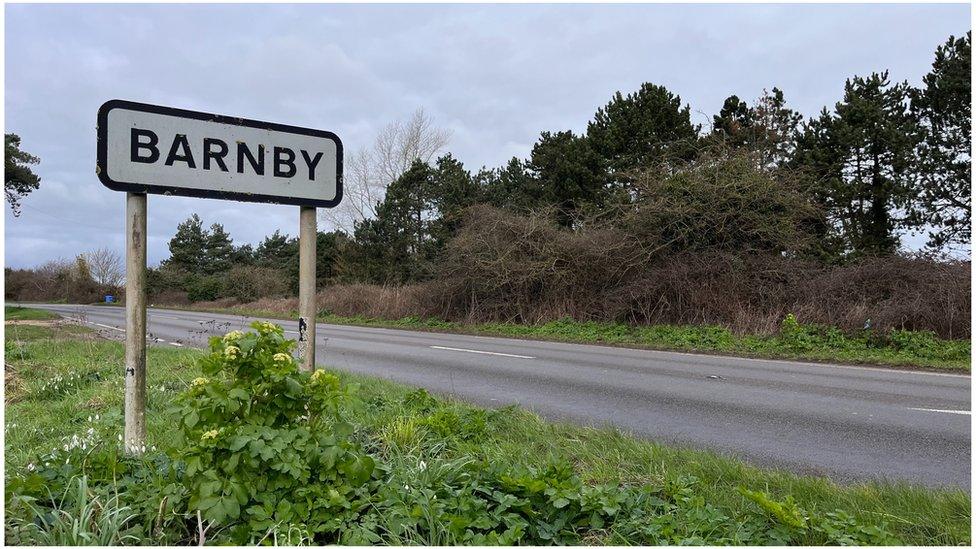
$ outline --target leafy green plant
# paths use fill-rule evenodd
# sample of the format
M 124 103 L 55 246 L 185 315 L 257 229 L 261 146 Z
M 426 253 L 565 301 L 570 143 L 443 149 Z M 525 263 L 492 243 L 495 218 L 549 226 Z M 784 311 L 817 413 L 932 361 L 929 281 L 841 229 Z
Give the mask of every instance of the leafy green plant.
M 75 477 L 74 484 L 68 487 L 59 500 L 52 499 L 49 506 L 35 504 L 36 499 L 28 496 L 17 496 L 12 503 L 16 506 L 22 505 L 29 510 L 29 520 L 15 519 L 14 536 L 19 539 L 40 545 L 53 546 L 82 545 L 107 546 L 138 542 L 139 538 L 134 528 L 135 513 L 128 507 L 121 505 L 118 496 L 100 498 L 90 492 L 87 476 Z
M 282 524 L 302 525 L 319 540 L 330 541 L 366 507 L 370 490 L 367 485 L 375 470 L 374 460 L 349 441 L 353 428 L 339 416 L 340 405 L 349 397 L 351 387 L 342 388 L 336 376 L 317 369 L 314 373 L 300 373 L 291 352 L 294 342 L 284 339 L 282 328 L 271 323 L 255 322 L 251 333 L 235 331 L 210 340 L 210 354 L 199 361 L 205 377 L 195 379 L 186 393 L 178 397 L 180 424 L 186 443 L 180 455 L 186 464 L 184 481 L 189 493 L 188 507 L 213 524 L 228 526 L 230 539 L 238 544 L 257 541 Z
M 772 499 L 766 494 L 762 492 L 748 490 L 743 487 L 739 488 L 740 493 L 748 499 L 754 502 L 779 523 L 791 527 L 803 529 L 807 528 L 807 519 L 790 496 L 783 502 L 779 502 Z

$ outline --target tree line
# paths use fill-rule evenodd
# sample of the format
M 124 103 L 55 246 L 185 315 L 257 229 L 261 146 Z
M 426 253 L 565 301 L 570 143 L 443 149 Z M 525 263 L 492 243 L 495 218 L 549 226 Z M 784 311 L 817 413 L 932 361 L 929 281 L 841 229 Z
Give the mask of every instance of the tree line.
M 666 87 L 648 82 L 629 94 L 618 92 L 596 111 L 583 132 L 543 130 L 527 158 L 514 157 L 501 166 L 471 171 L 451 153 L 442 153 L 449 136 L 420 111 L 410 122 L 389 125 L 373 146 L 347 158 L 346 198 L 340 209 L 325 214 L 338 230 L 318 233 L 318 285 L 343 282 L 405 285 L 465 271 L 460 245 L 451 245 L 464 230 L 467 244 L 497 239 L 482 222 L 500 218 L 485 213 L 484 208 L 543 222 L 575 235 L 597 235 L 609 229 L 632 239 L 643 261 L 690 253 L 760 254 L 839 266 L 900 253 L 903 233 L 926 232 L 928 253 L 967 252 L 971 236 L 971 87 L 971 33 L 962 37 L 951 37 L 937 48 L 931 70 L 917 87 L 892 81 L 886 71 L 846 80 L 842 99 L 809 119 L 790 107 L 783 91 L 774 87 L 751 102 L 731 95 L 706 128 L 692 122 L 691 106 Z M 169 246 L 171 257 L 150 272 L 150 292 L 157 297 L 203 301 L 225 298 L 247 301 L 262 297 L 293 295 L 297 290 L 298 240 L 277 231 L 257 245 L 236 246 L 220 223 L 208 226 L 195 214 L 180 224 Z

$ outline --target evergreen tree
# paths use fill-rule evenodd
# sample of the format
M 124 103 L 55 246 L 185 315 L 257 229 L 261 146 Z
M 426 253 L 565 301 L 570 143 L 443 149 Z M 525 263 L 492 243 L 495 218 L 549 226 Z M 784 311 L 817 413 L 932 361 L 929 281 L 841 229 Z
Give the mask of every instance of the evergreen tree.
M 572 226 L 576 214 L 586 206 L 601 206 L 608 194 L 603 160 L 592 148 L 587 138 L 578 136 L 569 131 L 555 133 L 543 132 L 538 142 L 533 146 L 529 167 L 539 184 L 543 201 L 557 208 L 557 219 L 560 224 L 567 227 Z
M 847 255 L 890 254 L 897 250 L 899 240 L 895 231 L 899 223 L 892 212 L 905 205 L 909 192 L 909 178 L 914 146 L 915 125 L 907 107 L 908 83 L 890 84 L 887 72 L 863 77 L 854 77 L 846 82 L 844 100 L 837 103 L 833 114 L 824 109 L 820 116 L 807 124 L 801 143 L 800 162 L 816 176 L 817 185 L 813 192 L 833 223 L 834 236 L 837 240 L 835 253 Z
M 253 265 L 255 258 L 255 254 L 253 246 L 248 243 L 235 247 L 231 255 L 231 263 L 235 265 Z
M 757 101 L 755 106 L 752 110 L 752 119 L 756 135 L 756 144 L 755 149 L 759 154 L 764 167 L 783 167 L 792 161 L 795 153 L 803 116 L 798 112 L 786 106 L 783 91 L 775 87 L 771 91 L 763 90 L 763 94 Z
M 728 145 L 734 147 L 752 147 L 756 141 L 756 137 L 753 131 L 755 112 L 750 106 L 733 94 L 724 101 L 723 106 L 718 115 L 713 116 L 713 126 L 712 135 L 720 139 Z
M 40 159 L 20 149 L 21 139 L 18 135 L 11 133 L 5 133 L 5 197 L 12 210 L 14 216 L 20 216 L 20 200 L 39 187 L 40 179 L 31 169 L 31 165 L 39 163 Z
M 290 262 L 297 258 L 299 250 L 298 238 L 290 238 L 287 234 L 283 234 L 277 229 L 273 234 L 266 237 L 257 247 L 254 252 L 255 263 L 262 267 L 279 268 L 287 268 Z
M 931 70 L 923 79 L 923 87 L 912 95 L 912 110 L 919 120 L 921 137 L 918 168 L 915 183 L 915 198 L 910 209 L 909 222 L 915 228 L 930 226 L 929 246 L 935 248 L 969 244 L 971 235 L 971 34 L 967 33 L 964 38 L 951 37 L 936 50 L 936 57 Z
M 672 93 L 662 86 L 646 83 L 636 92 L 624 96 L 618 91 L 606 106 L 599 109 L 587 129 L 587 136 L 593 149 L 607 161 L 610 173 L 617 174 L 636 168 L 646 167 L 665 160 L 687 160 L 694 156 L 698 135 L 699 127 L 691 122 L 689 105 L 682 106 L 680 97 Z
M 201 273 L 204 261 L 207 244 L 207 235 L 203 227 L 202 222 L 197 214 L 193 214 L 188 219 L 178 225 L 176 233 L 169 243 L 170 257 L 165 261 L 164 265 L 181 269 L 193 273 Z
M 357 245 L 353 261 L 353 271 L 358 276 L 375 283 L 397 283 L 422 278 L 426 273 L 430 227 L 433 209 L 431 203 L 432 169 L 423 161 L 415 161 L 408 170 L 390 185 L 383 200 L 376 207 L 376 217 L 357 223 L 354 235 Z
M 230 236 L 225 230 L 221 224 L 215 223 L 205 233 L 206 241 L 203 260 L 203 271 L 208 274 L 214 274 L 224 272 L 231 268 L 235 249 Z
M 430 174 L 429 206 L 432 210 L 430 214 L 433 219 L 430 229 L 430 236 L 434 240 L 432 253 L 439 253 L 446 241 L 453 237 L 459 227 L 463 211 L 468 207 L 484 200 L 483 190 L 478 181 L 466 170 L 461 162 L 448 153 L 437 159 L 436 165 Z
M 782 167 L 792 160 L 798 138 L 802 115 L 786 106 L 783 92 L 775 87 L 771 91 L 765 90 L 754 106 L 750 106 L 734 95 L 727 98 L 719 114 L 713 117 L 713 130 L 709 140 L 719 142 L 734 149 L 743 148 L 757 153 L 756 158 L 761 168 L 772 169 Z
M 543 191 L 539 180 L 530 172 L 527 164 L 514 156 L 505 166 L 491 170 L 482 169 L 475 177 L 480 187 L 484 189 L 485 200 L 494 207 L 503 208 L 520 213 L 524 213 L 538 207 L 542 204 Z

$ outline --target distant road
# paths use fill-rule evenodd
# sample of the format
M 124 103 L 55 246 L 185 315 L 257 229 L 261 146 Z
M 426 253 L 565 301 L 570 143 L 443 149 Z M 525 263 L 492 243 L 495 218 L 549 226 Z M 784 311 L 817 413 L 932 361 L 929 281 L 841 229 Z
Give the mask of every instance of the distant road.
M 649 439 L 730 453 L 759 465 L 782 467 L 799 473 L 828 475 L 840 481 L 869 478 L 913 481 L 932 486 L 952 485 L 969 490 L 971 445 L 970 376 L 783 361 L 738 358 L 463 335 L 319 324 L 318 361 L 330 367 L 391 379 L 487 406 L 517 404 L 549 418 L 599 426 L 610 424 Z M 245 326 L 253 319 L 239 316 L 151 308 L 147 316 L 151 340 L 160 345 L 203 347 L 208 336 Z M 28 304 L 77 319 L 111 337 L 124 334 L 124 309 L 115 307 Z M 291 337 L 297 336 L 297 322 L 277 320 Z

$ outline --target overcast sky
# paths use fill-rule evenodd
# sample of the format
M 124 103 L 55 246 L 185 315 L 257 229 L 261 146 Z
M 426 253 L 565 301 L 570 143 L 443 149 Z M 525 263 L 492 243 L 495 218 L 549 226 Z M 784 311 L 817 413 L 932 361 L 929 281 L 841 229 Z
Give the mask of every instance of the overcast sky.
M 25 149 L 40 157 L 41 188 L 24 201 L 23 215 L 15 219 L 5 207 L 5 257 L 7 266 L 23 267 L 101 247 L 123 250 L 124 195 L 101 186 L 95 175 L 95 118 L 100 103 L 118 98 L 335 131 L 349 152 L 369 143 L 381 127 L 422 107 L 453 134 L 449 149 L 471 169 L 497 166 L 514 155 L 526 157 L 541 130 L 582 130 L 595 111 L 616 91 L 631 92 L 647 81 L 665 85 L 691 106 L 698 123 L 707 123 L 730 93 L 752 101 L 765 88 L 780 86 L 792 106 L 809 116 L 841 98 L 845 77 L 889 68 L 892 79 L 918 84 L 931 65 L 935 48 L 951 34 L 962 35 L 970 28 L 969 5 L 792 5 L 402 6 L 113 5 L 6 5 L 5 131 L 19 133 Z M 179 222 L 196 211 L 206 223 L 222 222 L 237 243 L 256 243 L 276 229 L 297 235 L 298 208 L 200 199 L 149 196 L 149 264 L 168 258 L 167 242 Z

